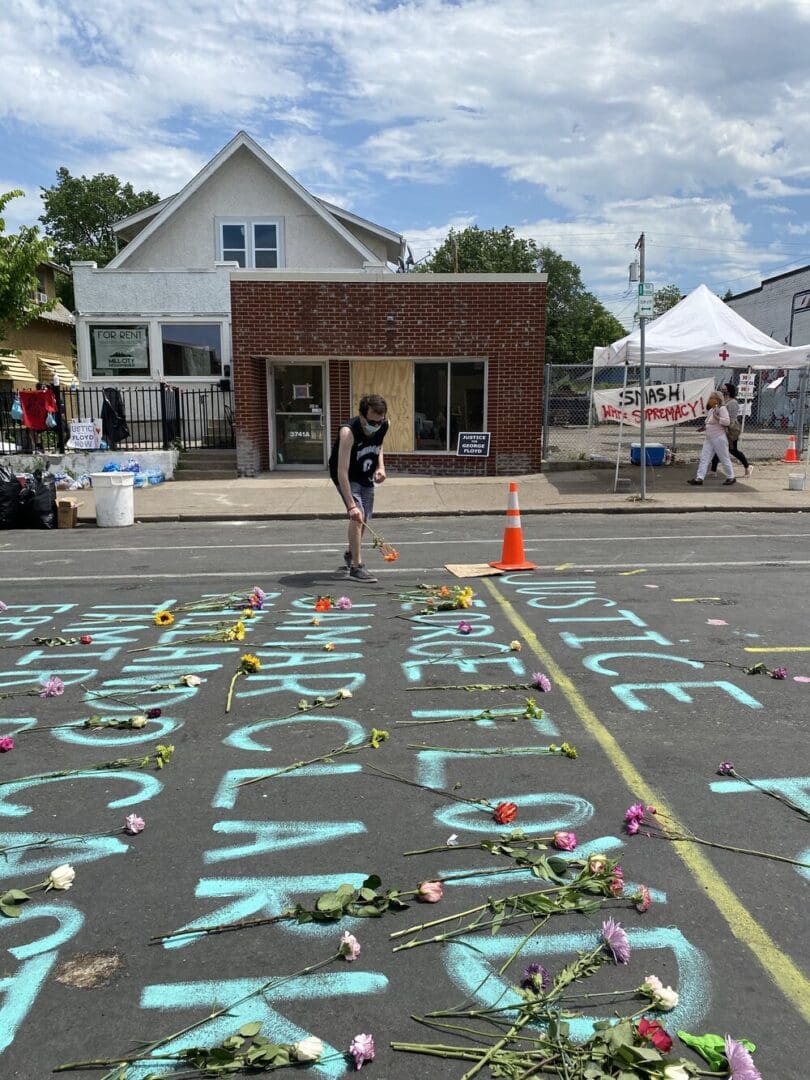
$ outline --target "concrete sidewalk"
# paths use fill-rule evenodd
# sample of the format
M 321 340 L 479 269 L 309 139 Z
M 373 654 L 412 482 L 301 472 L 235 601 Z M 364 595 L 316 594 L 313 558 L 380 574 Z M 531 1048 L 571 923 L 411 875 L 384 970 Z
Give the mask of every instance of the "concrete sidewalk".
M 791 512 L 810 510 L 810 490 L 789 490 L 788 476 L 803 473 L 803 464 L 756 463 L 752 478 L 738 478 L 736 485 L 724 487 L 721 478 L 707 479 L 703 487 L 690 487 L 685 481 L 694 474 L 694 464 L 647 469 L 647 500 L 638 501 L 639 469 L 627 464 L 619 472 L 630 480 L 629 490 L 613 493 L 614 470 L 605 468 L 571 468 L 518 477 L 520 510 L 524 514 L 565 513 L 679 513 L 700 511 Z M 337 518 L 344 517 L 335 488 L 325 473 L 269 473 L 257 478 L 187 482 L 176 481 L 135 490 L 135 517 L 137 522 Z M 505 514 L 509 478 L 410 477 L 393 475 L 377 490 L 375 517 Z M 95 522 L 95 507 L 92 489 L 59 494 L 77 498 L 80 522 Z

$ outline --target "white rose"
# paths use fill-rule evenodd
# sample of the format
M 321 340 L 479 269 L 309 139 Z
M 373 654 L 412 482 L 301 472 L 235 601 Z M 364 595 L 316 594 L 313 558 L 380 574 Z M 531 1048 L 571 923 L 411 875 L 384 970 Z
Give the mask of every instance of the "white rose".
M 662 1080 L 690 1080 L 690 1075 L 687 1071 L 684 1066 L 677 1064 L 669 1064 L 664 1070 L 662 1076 Z
M 147 716 L 140 714 L 130 717 L 130 726 L 134 729 L 143 728 L 147 723 Z
M 663 1011 L 670 1011 L 678 1005 L 679 999 L 679 994 L 669 986 L 661 988 L 655 996 L 654 1001 L 655 1006 Z
M 68 864 L 63 864 L 54 869 L 49 876 L 48 881 L 48 888 L 52 888 L 58 890 L 66 890 L 70 889 L 75 878 L 75 872 L 72 866 Z
M 319 1060 L 323 1053 L 324 1047 L 321 1039 L 311 1036 L 293 1045 L 293 1051 L 295 1058 L 299 1061 L 308 1061 L 313 1062 Z
M 347 689 L 341 689 L 338 693 L 338 697 L 342 699 L 349 699 L 353 696 L 351 691 Z
M 203 680 L 199 676 L 192 674 L 187 674 L 182 676 L 180 681 L 184 683 L 186 686 L 193 687 L 199 686 Z

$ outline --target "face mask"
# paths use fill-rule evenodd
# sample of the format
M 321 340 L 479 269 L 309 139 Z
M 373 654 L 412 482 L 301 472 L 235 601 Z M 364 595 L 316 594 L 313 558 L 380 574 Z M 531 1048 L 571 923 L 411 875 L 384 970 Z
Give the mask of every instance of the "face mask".
M 376 423 L 371 423 L 364 419 L 362 422 L 365 432 L 370 435 L 375 433 L 379 431 L 382 426 L 382 422 Z

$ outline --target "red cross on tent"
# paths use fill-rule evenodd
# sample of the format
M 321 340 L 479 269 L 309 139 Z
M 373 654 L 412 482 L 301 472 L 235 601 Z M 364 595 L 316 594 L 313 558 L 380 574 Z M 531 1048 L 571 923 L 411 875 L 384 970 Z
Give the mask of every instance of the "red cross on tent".
M 729 359 L 730 355 L 726 349 L 724 348 L 718 355 L 723 362 L 725 362 Z

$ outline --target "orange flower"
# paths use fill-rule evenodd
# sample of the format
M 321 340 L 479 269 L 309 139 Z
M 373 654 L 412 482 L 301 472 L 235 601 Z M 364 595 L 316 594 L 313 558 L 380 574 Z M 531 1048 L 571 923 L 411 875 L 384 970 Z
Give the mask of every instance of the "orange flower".
M 395 549 L 392 549 L 383 556 L 384 561 L 391 562 L 398 560 L 399 556 L 399 552 Z
M 333 642 L 329 642 L 323 645 L 323 651 L 331 652 L 335 650 L 335 646 Z
M 493 813 L 493 817 L 496 823 L 503 825 L 508 824 L 514 821 L 517 815 L 517 805 L 512 802 L 500 802 Z
M 315 611 L 320 612 L 326 612 L 332 609 L 332 599 L 328 597 L 319 597 L 315 604 Z
M 439 590 L 439 596 L 446 597 L 450 596 L 450 588 L 446 585 L 442 585 Z

